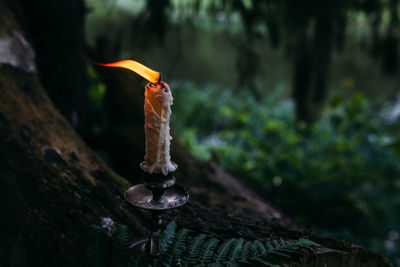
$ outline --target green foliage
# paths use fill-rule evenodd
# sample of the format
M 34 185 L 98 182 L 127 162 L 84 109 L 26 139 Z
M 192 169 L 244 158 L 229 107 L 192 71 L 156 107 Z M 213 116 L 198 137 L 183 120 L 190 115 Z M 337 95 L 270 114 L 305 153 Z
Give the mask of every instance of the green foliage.
M 262 195 L 296 219 L 296 221 L 306 225 L 313 230 L 366 245 L 387 255 L 396 255 L 396 248 L 386 247 L 385 240 L 389 240 L 388 233 L 392 230 L 398 233 L 400 228 L 400 213 L 393 212 L 400 209 L 400 124 L 382 119 L 381 107 L 372 105 L 362 94 L 358 93 L 346 98 L 334 98 L 334 102 L 325 110 L 318 122 L 306 129 L 304 125 L 295 122 L 292 102 L 284 98 L 282 90 L 278 88 L 261 99 L 255 99 L 245 92 L 234 95 L 227 90 L 212 87 L 198 88 L 189 83 L 170 84 L 174 91 L 174 97 L 182 103 L 174 106 L 173 128 L 177 130 L 184 144 L 198 157 L 207 160 L 213 156 L 224 168 L 238 176 L 246 178 Z
M 199 259 L 200 264 L 204 264 L 210 261 L 219 242 L 219 240 L 213 237 L 211 238 L 205 242 L 204 246 L 200 249 L 200 253 L 199 255 L 200 261 Z M 196 260 L 195 263 L 197 262 Z
M 88 74 L 90 87 L 88 89 L 87 96 L 89 100 L 87 110 L 88 119 L 92 129 L 90 130 L 95 134 L 101 134 L 108 126 L 109 120 L 108 122 L 107 116 L 104 105 L 104 101 L 106 94 L 106 87 L 104 83 L 102 83 L 92 64 L 87 64 Z M 106 158 L 103 159 L 106 160 Z
M 173 240 L 171 240 L 172 245 L 170 249 L 166 255 L 165 253 L 165 257 L 162 257 L 161 260 L 164 266 L 172 266 L 179 265 L 179 263 L 181 259 L 181 254 L 183 253 L 188 235 L 190 231 L 189 229 L 183 228 L 178 232 Z
M 163 232 L 160 240 L 162 245 L 161 256 L 157 259 L 150 258 L 147 254 L 134 249 L 130 250 L 128 249 L 132 236 L 126 226 L 120 225 L 116 233 L 109 239 L 104 229 L 97 226 L 91 226 L 88 233 L 88 238 L 85 243 L 86 250 L 84 250 L 86 254 L 81 266 L 106 266 L 110 261 L 110 266 L 116 267 L 157 266 L 239 266 L 244 263 L 271 266 L 279 266 L 281 262 L 281 257 L 290 257 L 297 253 L 302 253 L 300 249 L 319 245 L 307 239 L 301 239 L 293 241 L 272 241 L 264 243 L 257 240 L 251 241 L 246 241 L 242 238 L 232 238 L 223 242 L 212 236 L 201 233 L 190 236 L 189 234 L 193 232 L 185 228 L 178 229 L 176 224 L 173 220 Z M 112 248 L 108 254 L 107 252 L 108 243 L 112 243 Z
M 187 257 L 186 266 L 189 266 L 195 264 L 197 257 L 200 253 L 200 249 L 201 249 L 206 240 L 209 236 L 205 234 L 199 234 L 198 236 L 194 237 L 190 243 L 189 243 L 187 251 Z
M 160 247 L 161 253 L 166 253 L 169 247 L 173 241 L 175 237 L 177 225 L 174 220 L 170 223 L 169 223 L 165 230 L 161 235 L 160 243 Z
M 221 245 L 219 247 L 217 251 L 214 256 L 214 260 L 217 262 L 221 262 L 225 259 L 230 250 L 231 251 L 232 246 L 235 245 L 235 241 L 238 239 L 232 238 L 228 240 L 227 240 Z
M 243 238 L 240 238 L 235 240 L 235 244 L 233 246 L 233 250 L 232 248 L 229 254 L 228 261 L 230 262 L 234 262 L 239 259 L 240 259 L 242 248 L 243 248 L 244 240 Z M 245 259 L 245 257 L 242 258 Z
M 90 101 L 94 104 L 98 106 L 100 106 L 105 96 L 106 90 L 106 88 L 104 84 L 100 82 L 100 81 L 92 65 L 89 64 L 87 65 L 88 69 L 88 74 L 89 78 L 91 81 L 90 85 L 91 85 L 88 91 L 88 96 Z

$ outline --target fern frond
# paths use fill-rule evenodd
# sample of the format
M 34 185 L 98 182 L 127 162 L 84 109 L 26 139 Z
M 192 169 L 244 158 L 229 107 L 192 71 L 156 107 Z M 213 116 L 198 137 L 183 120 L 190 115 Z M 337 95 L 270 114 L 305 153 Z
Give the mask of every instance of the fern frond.
M 249 257 L 249 251 L 250 245 L 253 243 L 250 241 L 246 241 L 245 244 L 244 244 L 240 254 L 240 259 L 243 260 L 248 259 Z
M 244 239 L 242 238 L 238 238 L 240 239 L 236 239 L 232 248 L 230 252 L 228 257 L 228 261 L 232 263 L 236 261 L 236 260 L 240 258 L 240 255 L 243 247 Z
M 209 263 L 212 258 L 216 247 L 219 242 L 219 240 L 213 237 L 208 240 L 207 240 L 202 248 L 201 252 L 199 256 L 199 263 L 202 264 Z
M 132 239 L 132 236 L 127 226 L 121 224 L 117 226 L 119 227 L 118 228 L 116 234 L 116 238 L 125 246 L 129 246 L 130 243 Z
M 260 256 L 266 253 L 267 251 L 267 250 L 263 244 L 258 240 L 253 240 L 255 241 L 252 241 L 249 247 L 249 252 L 248 254 L 249 258 L 252 258 Z
M 187 255 L 185 262 L 186 266 L 190 266 L 196 263 L 197 261 L 197 257 L 201 251 L 201 247 L 204 243 L 208 236 L 209 235 L 203 234 L 199 234 L 198 236 L 194 237 L 191 241 L 188 246 Z
M 308 239 L 304 238 L 302 238 L 292 241 L 290 241 L 286 243 L 288 246 L 297 247 L 297 248 L 301 247 L 310 246 L 320 247 L 320 245 Z
M 129 231 L 127 226 L 123 225 L 118 225 L 118 228 L 114 236 L 112 244 L 112 249 L 111 264 L 110 262 L 111 267 L 126 267 L 129 259 L 129 245 L 132 239 L 132 237 Z
M 282 262 L 282 257 L 290 258 L 293 253 L 303 253 L 302 248 L 312 246 L 320 246 L 316 243 L 304 238 L 292 241 L 278 240 L 272 240 L 264 244 L 258 240 L 250 241 L 246 241 L 242 238 L 232 238 L 222 242 L 216 238 L 203 233 L 198 234 L 188 241 L 188 237 L 191 230 L 183 227 L 177 232 L 177 225 L 173 220 L 161 234 L 160 240 L 161 256 L 156 260 L 152 259 L 147 253 L 136 252 L 130 255 L 127 251 L 131 238 L 128 228 L 121 225 L 112 240 L 112 251 L 109 250 L 111 243 L 102 227 L 97 226 L 93 226 L 89 229 L 88 236 L 91 243 L 84 247 L 86 252 L 86 258 L 82 262 L 84 266 L 104 267 L 106 266 L 119 267 L 147 267 L 164 265 L 165 266 L 208 266 L 213 267 L 228 266 L 233 267 L 245 265 L 248 266 L 260 265 L 273 267 L 278 266 Z
M 160 248 L 161 254 L 162 254 L 166 253 L 169 247 L 173 241 L 175 237 L 177 225 L 175 221 L 171 221 L 161 235 L 160 240 Z
M 232 238 L 227 240 L 221 245 L 220 245 L 215 255 L 214 256 L 214 260 L 217 262 L 222 262 L 226 260 L 226 256 L 227 256 L 230 250 L 232 245 L 233 245 L 236 240 L 235 238 Z
M 254 260 L 259 261 L 259 262 L 264 261 L 269 258 L 273 258 L 273 255 L 277 255 L 277 256 L 289 258 L 292 257 L 288 254 L 292 254 L 299 251 L 301 248 L 309 246 L 319 246 L 318 244 L 307 239 L 300 239 L 293 241 L 284 241 L 282 238 L 279 243 L 277 240 L 273 240 L 265 244 L 266 250 L 267 250 L 265 254 L 255 257 Z
M 183 228 L 179 230 L 179 231 L 176 235 L 175 240 L 174 238 L 173 244 L 168 251 L 167 257 L 165 263 L 169 264 L 170 266 L 174 263 L 178 261 L 180 257 L 184 250 L 186 241 L 188 235 L 191 231 L 187 228 Z
M 277 240 L 274 240 L 271 242 L 267 242 L 265 246 L 266 246 L 267 250 L 266 254 L 270 256 L 272 254 L 273 254 L 284 257 L 291 257 L 287 254 L 283 253 L 284 250 L 282 250 L 280 244 L 279 246 L 279 242 L 277 246 L 276 247 L 276 242 L 272 242 L 275 241 Z

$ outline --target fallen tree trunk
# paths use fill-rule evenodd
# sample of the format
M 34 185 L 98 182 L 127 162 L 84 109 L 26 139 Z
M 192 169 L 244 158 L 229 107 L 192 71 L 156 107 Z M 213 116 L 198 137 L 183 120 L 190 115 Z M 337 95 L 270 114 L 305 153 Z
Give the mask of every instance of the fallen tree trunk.
M 115 173 L 87 146 L 53 105 L 39 81 L 33 56 L 33 50 L 25 38 L 13 15 L 4 2 L 0 0 L 0 93 L 0 210 L 1 215 L 0 229 L 3 234 L 0 244 L 0 266 L 6 266 L 12 245 L 22 236 L 27 254 L 28 266 L 74 266 L 79 249 L 78 243 L 82 240 L 84 226 L 92 223 L 99 224 L 102 217 L 110 217 L 115 221 L 129 226 L 139 235 L 149 231 L 150 217 L 148 213 L 132 208 L 123 200 L 123 192 L 131 185 L 128 181 Z M 294 259 L 290 266 L 392 266 L 386 258 L 368 249 L 342 241 L 318 237 L 297 226 L 288 218 L 270 205 L 239 180 L 225 172 L 213 163 L 200 162 L 192 156 L 175 140 L 173 150 L 174 157 L 180 166 L 177 176 L 178 181 L 190 187 L 192 201 L 181 209 L 165 214 L 168 220 L 175 219 L 180 225 L 199 232 L 206 232 L 223 239 L 240 236 L 246 239 L 268 240 L 272 238 L 296 239 L 302 237 L 307 237 L 323 246 L 306 251 L 306 257 Z M 126 160 L 136 165 L 143 156 L 143 147 L 129 140 L 131 135 L 144 135 L 130 120 L 121 122 L 109 136 L 109 144 L 125 145 Z M 130 112 L 131 100 L 141 102 L 137 96 L 127 97 L 133 92 L 131 78 L 127 75 L 111 72 L 102 76 L 107 83 L 119 89 L 114 91 L 110 86 L 109 91 L 114 93 L 116 97 L 126 99 L 119 104 Z

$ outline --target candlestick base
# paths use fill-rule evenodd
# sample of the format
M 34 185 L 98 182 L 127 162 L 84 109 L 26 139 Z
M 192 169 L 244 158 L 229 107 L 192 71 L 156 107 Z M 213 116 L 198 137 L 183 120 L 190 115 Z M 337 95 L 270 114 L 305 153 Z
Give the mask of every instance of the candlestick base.
M 125 196 L 126 200 L 131 204 L 136 207 L 149 210 L 159 210 L 159 211 L 171 209 L 176 208 L 183 205 L 188 201 L 189 195 L 188 191 L 181 186 L 177 185 L 167 189 L 163 192 L 160 200 L 153 196 L 156 195 L 143 184 L 139 184 L 130 188 L 126 191 Z
M 125 192 L 125 198 L 129 203 L 138 208 L 148 210 L 152 212 L 152 224 L 150 236 L 134 240 L 129 248 L 138 247 L 143 251 L 147 251 L 152 257 L 158 257 L 160 254 L 160 236 L 162 223 L 161 212 L 167 210 L 180 207 L 188 201 L 189 197 L 189 192 L 184 187 L 175 184 L 175 178 L 173 175 L 165 176 L 161 174 L 146 174 L 143 178 L 142 183 L 131 187 Z

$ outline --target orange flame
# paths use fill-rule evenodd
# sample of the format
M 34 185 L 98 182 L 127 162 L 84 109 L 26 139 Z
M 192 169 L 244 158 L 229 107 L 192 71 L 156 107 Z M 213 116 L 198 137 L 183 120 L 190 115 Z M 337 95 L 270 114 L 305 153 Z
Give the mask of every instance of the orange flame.
M 142 64 L 132 60 L 122 60 L 124 61 L 120 61 L 106 64 L 96 63 L 97 64 L 102 66 L 111 67 L 116 67 L 128 69 L 134 72 L 135 72 L 150 82 L 155 84 L 159 82 L 161 78 L 161 74 L 149 68 Z

